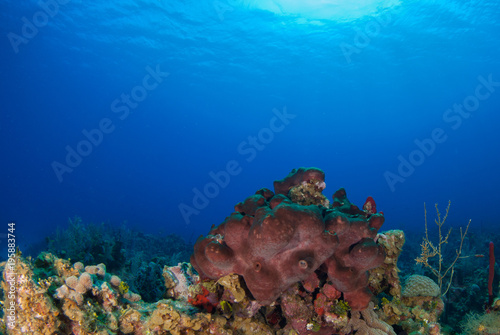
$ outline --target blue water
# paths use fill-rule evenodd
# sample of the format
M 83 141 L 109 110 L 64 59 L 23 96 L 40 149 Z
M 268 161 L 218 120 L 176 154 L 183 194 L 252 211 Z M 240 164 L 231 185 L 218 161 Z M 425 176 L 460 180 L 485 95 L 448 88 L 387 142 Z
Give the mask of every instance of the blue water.
M 459 226 L 472 219 L 471 227 L 490 230 L 498 226 L 500 140 L 500 3 L 496 1 L 365 1 L 359 7 L 340 0 L 334 6 L 310 0 L 308 7 L 296 2 L 231 0 L 201 1 L 87 1 L 1 1 L 0 130 L 0 234 L 7 233 L 7 222 L 15 220 L 18 245 L 33 243 L 67 224 L 69 217 L 80 216 L 86 222 L 123 223 L 150 233 L 177 233 L 189 240 L 207 232 L 212 224 L 220 224 L 237 203 L 264 186 L 272 189 L 272 181 L 285 177 L 292 168 L 315 166 L 325 170 L 328 198 L 340 187 L 345 187 L 352 202 L 360 206 L 372 195 L 387 219 L 383 229 L 421 230 L 423 226 L 423 203 L 445 205 L 451 199 L 450 225 Z M 213 182 L 213 175 L 219 176 L 219 185 Z

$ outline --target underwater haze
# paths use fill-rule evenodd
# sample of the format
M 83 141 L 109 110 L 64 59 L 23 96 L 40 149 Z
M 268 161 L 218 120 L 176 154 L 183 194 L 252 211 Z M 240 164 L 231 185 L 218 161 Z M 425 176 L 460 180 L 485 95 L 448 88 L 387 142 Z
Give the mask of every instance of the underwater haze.
M 4 1 L 0 3 L 1 12 L 0 220 L 5 238 L 9 222 L 15 221 L 18 245 L 35 244 L 77 215 L 85 222 L 121 224 L 149 233 L 175 233 L 192 242 L 234 211 L 234 205 L 264 186 L 272 189 L 274 180 L 283 178 L 295 167 L 317 167 L 326 171 L 326 197 L 344 186 L 352 203 L 361 206 L 370 195 L 387 217 L 384 229 L 423 230 L 423 204 L 439 203 L 443 210 L 451 199 L 449 225 L 464 226 L 471 219 L 471 229 L 498 230 L 500 132 L 500 2 L 496 1 L 375 1 L 258 1 L 242 0 L 174 1 L 160 0 L 88 1 L 72 0 Z

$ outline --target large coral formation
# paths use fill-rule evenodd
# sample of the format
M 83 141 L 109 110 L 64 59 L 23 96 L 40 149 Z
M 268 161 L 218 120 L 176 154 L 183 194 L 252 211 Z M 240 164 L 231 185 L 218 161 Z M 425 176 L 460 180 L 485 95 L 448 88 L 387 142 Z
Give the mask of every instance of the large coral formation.
M 441 295 L 440 287 L 430 278 L 425 276 L 419 275 L 411 275 L 406 279 L 404 288 L 402 292 L 402 297 L 415 297 L 420 296 L 437 297 Z
M 383 214 L 362 210 L 348 201 L 345 190 L 341 189 L 335 193 L 332 205 L 328 208 L 323 206 L 328 203 L 316 195 L 324 188 L 324 172 L 315 168 L 293 170 L 285 179 L 274 182 L 275 193 L 267 189 L 261 189 L 241 203 L 235 206 L 235 211 L 222 224 L 213 228 L 207 236 L 199 239 L 195 245 L 191 262 L 196 270 L 205 278 L 216 279 L 234 273 L 241 275 L 254 298 L 261 304 L 271 304 L 289 287 L 296 282 L 304 280 L 321 267 L 336 288 L 344 294 L 344 298 L 353 309 L 361 310 L 367 307 L 371 297 L 368 287 L 368 275 L 367 271 L 382 264 L 385 256 L 383 248 L 374 241 L 378 230 L 384 222 Z M 295 203 L 289 197 L 291 192 L 297 198 L 296 188 L 316 184 L 315 204 L 307 206 Z

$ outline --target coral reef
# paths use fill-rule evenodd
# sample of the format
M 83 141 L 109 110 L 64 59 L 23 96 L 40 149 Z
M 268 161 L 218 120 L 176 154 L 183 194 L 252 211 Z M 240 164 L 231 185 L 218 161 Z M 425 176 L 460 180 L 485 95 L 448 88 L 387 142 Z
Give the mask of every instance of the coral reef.
M 439 333 L 441 327 L 438 323 L 438 319 L 444 308 L 444 303 L 440 298 L 432 297 L 415 297 L 413 298 L 405 298 L 401 300 L 395 298 L 390 301 L 386 298 L 382 298 L 381 309 L 377 313 L 381 319 L 399 329 L 403 330 L 409 334 L 416 332 L 419 334 L 429 334 L 435 332 Z
M 21 255 L 17 252 L 15 261 L 6 265 L 3 272 L 3 277 L 2 288 L 4 292 L 10 292 L 10 294 L 5 294 L 3 305 L 5 309 L 3 329 L 9 328 L 9 334 L 34 334 L 47 335 L 56 334 L 63 324 L 59 316 L 60 312 L 56 306 L 54 301 L 49 294 L 50 288 L 53 284 L 54 277 L 43 279 L 37 279 L 33 270 L 29 263 L 25 262 L 21 259 Z M 68 264 L 59 260 L 58 264 L 60 271 L 68 271 L 70 268 Z M 45 255 L 41 257 L 53 260 L 55 259 L 50 255 Z
M 201 237 L 195 245 L 191 263 L 203 278 L 217 279 L 232 273 L 241 275 L 254 298 L 263 305 L 272 303 L 288 288 L 294 283 L 304 280 L 317 270 L 322 267 L 335 287 L 344 294 L 344 298 L 353 309 L 361 310 L 367 307 L 372 295 L 368 288 L 368 271 L 382 264 L 385 257 L 383 248 L 374 241 L 378 230 L 384 222 L 383 214 L 364 211 L 349 202 L 344 189 L 338 190 L 334 195 L 332 204 L 330 208 L 323 207 L 327 202 L 317 195 L 324 187 L 324 172 L 315 168 L 300 168 L 292 171 L 286 178 L 274 182 L 275 193 L 267 189 L 258 190 L 255 194 L 235 206 L 235 211 L 222 224 L 213 228 L 206 237 Z M 291 192 L 294 199 L 301 198 L 300 203 L 316 203 L 307 206 L 295 203 L 289 197 Z M 312 201 L 304 202 L 303 198 L 314 193 Z M 297 193 L 305 189 L 309 191 L 302 197 L 298 197 Z M 308 190 L 307 185 L 314 185 L 315 193 Z
M 2 299 L 4 310 L 0 333 L 17 334 L 101 335 L 110 334 L 162 335 L 171 334 L 217 334 L 224 335 L 257 334 L 284 335 L 441 334 L 444 305 L 438 285 L 431 279 L 415 273 L 435 275 L 430 267 L 405 267 L 406 273 L 400 273 L 398 262 L 406 240 L 417 237 L 405 234 L 400 230 L 378 232 L 385 219 L 370 196 L 360 209 L 348 201 L 344 188 L 336 191 L 331 202 L 321 193 L 326 187 L 322 170 L 300 168 L 274 183 L 274 191 L 262 189 L 235 206 L 235 211 L 220 225 L 212 228 L 208 236 L 200 238 L 195 245 L 191 263 L 181 262 L 169 264 L 179 257 L 154 253 L 147 248 L 163 248 L 153 239 L 149 247 L 141 234 L 126 232 L 84 259 L 65 260 L 45 251 L 35 258 L 24 257 L 18 252 L 15 259 L 3 264 Z M 449 307 L 451 299 L 465 298 L 460 304 L 484 305 L 487 291 L 498 295 L 498 275 L 489 286 L 488 259 L 473 250 L 485 247 L 461 235 L 457 238 L 445 238 L 465 255 L 476 255 L 454 264 L 455 273 L 446 298 Z M 500 297 L 493 300 L 486 313 L 480 308 L 462 324 L 465 334 L 497 334 L 500 305 Z M 127 251 L 109 252 L 128 245 L 133 237 L 144 253 L 133 247 L 136 255 Z M 76 222 L 76 231 L 99 232 Z M 400 277 L 406 278 L 405 285 L 401 286 Z M 115 263 L 120 258 L 123 265 Z
M 390 324 L 396 325 L 408 333 L 417 332 L 421 334 L 440 334 L 440 326 L 438 322 L 439 317 L 444 309 L 444 301 L 441 299 L 439 286 L 431 279 L 427 277 L 419 275 L 411 275 L 406 279 L 405 284 L 400 295 L 392 295 L 390 300 L 384 297 L 382 298 L 381 305 L 380 318 Z
M 9 273 L 14 272 L 18 293 L 12 303 L 15 307 L 16 325 L 9 329 L 9 334 L 172 334 L 190 334 L 194 332 L 202 334 L 295 334 L 393 334 L 391 327 L 375 312 L 373 302 L 363 311 L 353 311 L 342 298 L 342 293 L 334 288 L 330 281 L 318 271 L 302 282 L 293 284 L 280 296 L 279 303 L 263 306 L 254 300 L 249 293 L 241 276 L 233 274 L 215 280 L 201 281 L 189 263 L 181 263 L 176 266 L 164 268 L 165 287 L 170 298 L 153 303 L 149 303 L 133 298 L 126 284 L 117 276 L 106 272 L 103 265 L 85 267 L 79 262 L 72 264 L 49 253 L 43 253 L 33 261 L 19 256 L 14 267 L 10 269 L 6 266 L 4 272 L 3 290 L 8 293 Z M 7 308 L 3 325 L 8 324 L 9 312 Z M 9 306 L 12 302 L 5 296 L 4 305 Z
M 198 311 L 189 301 L 196 297 L 203 285 L 185 281 L 186 285 L 174 280 L 178 299 L 161 300 L 155 303 L 148 303 L 141 301 L 139 296 L 129 291 L 128 286 L 118 277 L 105 272 L 103 265 L 83 267 L 81 263 L 71 265 L 69 261 L 61 259 L 49 253 L 43 253 L 35 260 L 26 259 L 19 254 L 16 258 L 16 262 L 10 267 L 4 263 L 2 290 L 9 293 L 9 285 L 15 284 L 16 292 L 14 296 L 5 295 L 3 300 L 4 306 L 13 306 L 12 312 L 6 307 L 0 330 L 12 335 L 31 334 L 36 335 L 69 334 L 80 335 L 129 334 L 191 334 L 195 331 L 204 334 L 255 334 L 275 334 L 263 320 L 235 315 L 229 321 L 225 316 Z M 197 282 L 197 276 L 188 270 L 179 272 L 177 278 L 192 275 Z M 222 290 L 223 286 L 212 282 L 213 289 Z M 180 263 L 176 268 L 181 269 L 190 265 Z M 175 273 L 175 269 L 166 268 L 164 272 Z
M 403 245 L 405 244 L 405 235 L 403 231 L 399 230 L 391 230 L 378 235 L 377 243 L 383 247 L 386 255 L 384 263 L 378 267 L 369 271 L 370 275 L 369 280 L 370 287 L 374 293 L 376 295 L 384 293 L 397 298 L 401 298 L 401 287 L 399 275 L 399 270 L 397 265 L 399 257 L 403 249 Z
M 104 264 L 84 267 L 82 263 L 78 262 L 71 266 L 69 262 L 58 258 L 51 254 L 44 252 L 33 262 L 18 256 L 13 272 L 16 277 L 17 295 L 14 300 L 7 297 L 6 301 L 16 307 L 16 327 L 9 328 L 9 334 L 52 334 L 70 332 L 74 334 L 91 334 L 97 328 L 106 327 L 111 330 L 117 330 L 117 320 L 119 312 L 125 305 L 142 300 L 139 295 L 129 291 L 127 285 L 116 276 L 106 273 Z M 6 280 L 3 284 L 5 290 L 11 272 L 6 268 L 4 275 Z
M 87 264 L 106 264 L 108 270 L 126 281 L 133 291 L 140 291 L 143 299 L 148 302 L 155 302 L 162 298 L 163 290 L 162 270 L 165 265 L 174 265 L 180 262 L 188 261 L 192 251 L 192 246 L 176 235 L 171 234 L 167 235 L 163 234 L 151 235 L 132 230 L 124 225 L 118 226 L 103 224 L 84 223 L 81 218 L 76 217 L 69 220 L 69 224 L 66 230 L 58 229 L 56 233 L 47 238 L 47 251 L 62 258 L 68 258 L 76 262 L 81 262 Z

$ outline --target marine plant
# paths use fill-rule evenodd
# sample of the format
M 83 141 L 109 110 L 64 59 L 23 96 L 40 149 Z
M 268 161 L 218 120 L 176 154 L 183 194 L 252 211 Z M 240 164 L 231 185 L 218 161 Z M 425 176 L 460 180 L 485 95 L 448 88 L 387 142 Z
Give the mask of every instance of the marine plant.
M 430 270 L 437 279 L 438 285 L 441 291 L 441 295 L 444 297 L 450 288 L 455 270 L 455 266 L 458 260 L 463 258 L 467 258 L 469 256 L 462 256 L 462 252 L 463 244 L 469 228 L 471 221 L 470 219 L 464 232 L 460 226 L 460 244 L 456 251 L 456 256 L 447 264 L 445 264 L 443 246 L 447 244 L 452 230 L 451 227 L 448 231 L 448 233 L 444 234 L 442 229 L 448 217 L 451 204 L 449 200 L 444 217 L 441 216 L 437 202 L 435 205 L 437 218 L 434 220 L 438 228 L 438 240 L 436 244 L 430 241 L 427 220 L 427 211 L 424 202 L 425 235 L 421 244 L 421 255 L 415 259 L 416 262 L 423 265 Z M 436 257 L 435 262 L 429 262 Z
M 490 313 L 479 314 L 477 313 L 468 313 L 461 325 L 462 329 L 464 333 L 468 335 L 483 334 L 491 335 L 496 334 L 500 334 L 500 312 L 492 312 Z

